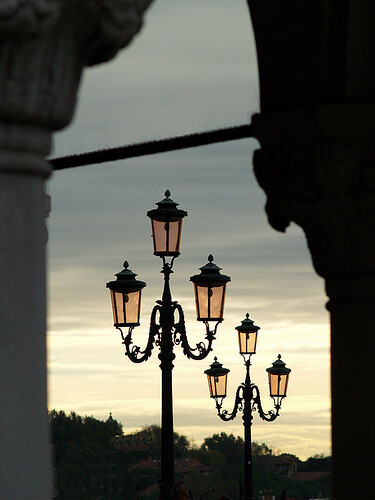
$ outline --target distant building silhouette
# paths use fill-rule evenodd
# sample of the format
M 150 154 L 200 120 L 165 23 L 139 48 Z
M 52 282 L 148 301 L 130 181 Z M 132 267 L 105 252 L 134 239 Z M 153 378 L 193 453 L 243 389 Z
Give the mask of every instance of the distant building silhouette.
M 286 454 L 281 455 L 274 458 L 274 471 L 280 476 L 284 476 L 289 477 L 293 474 L 297 472 L 298 466 L 298 460 Z

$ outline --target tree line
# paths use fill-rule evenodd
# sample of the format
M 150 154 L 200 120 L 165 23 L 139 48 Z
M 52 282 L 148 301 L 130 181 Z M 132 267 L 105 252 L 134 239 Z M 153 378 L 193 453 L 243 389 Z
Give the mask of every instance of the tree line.
M 161 430 L 158 425 L 147 426 L 135 433 L 126 435 L 123 431 L 122 425 L 111 417 L 105 422 L 88 416 L 82 417 L 73 412 L 67 414 L 62 411 L 52 410 L 49 414 L 53 455 L 54 483 L 54 499 L 59 500 L 134 500 L 143 498 L 151 500 L 158 500 L 158 490 L 152 491 L 153 486 L 157 485 L 159 476 L 158 463 L 160 456 Z M 242 438 L 222 432 L 205 438 L 200 447 L 190 442 L 185 436 L 175 433 L 174 437 L 176 458 L 187 461 L 195 459 L 195 463 L 199 463 L 203 466 L 182 472 L 176 471 L 176 482 L 184 485 L 185 491 L 190 491 L 194 500 L 217 500 L 225 496 L 232 500 L 240 498 L 243 476 L 243 457 L 244 443 Z M 281 498 L 283 490 L 287 491 L 287 499 L 299 500 L 317 498 L 319 494 L 328 497 L 330 488 L 328 475 L 313 481 L 294 481 L 287 477 L 279 477 L 274 470 L 275 453 L 266 444 L 252 443 L 254 488 L 254 498 L 258 499 L 271 490 L 276 499 Z M 305 461 L 301 461 L 296 457 L 289 455 L 298 461 L 298 471 L 330 471 L 330 458 L 322 455 L 311 457 Z M 148 488 L 151 495 L 143 496 Z

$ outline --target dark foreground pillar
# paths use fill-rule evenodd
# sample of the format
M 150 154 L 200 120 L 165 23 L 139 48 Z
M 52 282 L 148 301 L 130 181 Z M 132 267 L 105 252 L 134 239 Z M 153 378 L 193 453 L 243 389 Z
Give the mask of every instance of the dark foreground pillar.
M 294 111 L 264 114 L 253 117 L 253 129 L 262 146 L 254 155 L 254 170 L 260 184 L 267 194 L 266 210 L 271 224 L 278 231 L 284 231 L 292 220 L 304 229 L 315 269 L 325 279 L 331 322 L 332 427 L 333 469 L 333 499 L 338 500 L 349 500 L 373 497 L 375 487 L 372 467 L 374 452 L 373 442 L 374 404 L 373 389 L 375 318 L 375 104 L 350 104 L 301 109 Z
M 46 347 L 46 276 L 45 253 L 46 235 L 44 223 L 45 207 L 44 181 L 50 175 L 50 166 L 45 158 L 50 153 L 51 133 L 67 125 L 71 120 L 75 105 L 78 86 L 84 66 L 96 64 L 111 59 L 119 49 L 128 44 L 141 25 L 141 17 L 150 0 L 137 0 L 130 2 L 81 0 L 77 2 L 62 0 L 14 0 L 0 3 L 0 263 L 0 500 L 45 500 L 51 497 L 51 472 L 50 441 L 47 412 Z

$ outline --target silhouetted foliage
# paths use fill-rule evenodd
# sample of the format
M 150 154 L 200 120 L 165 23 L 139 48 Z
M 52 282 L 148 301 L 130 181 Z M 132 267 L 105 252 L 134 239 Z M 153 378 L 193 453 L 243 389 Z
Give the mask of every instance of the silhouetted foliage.
M 300 467 L 300 471 L 322 471 L 327 472 L 331 471 L 331 456 L 319 455 L 315 455 L 307 459 Z
M 104 422 L 91 417 L 81 417 L 73 412 L 67 415 L 62 411 L 52 410 L 50 414 L 51 433 L 54 455 L 55 488 L 57 500 L 136 500 L 138 492 L 157 484 L 160 474 L 158 467 L 137 467 L 138 461 L 150 459 L 158 460 L 160 456 L 161 430 L 157 425 L 148 426 L 133 434 L 124 435 L 121 424 L 111 418 Z M 224 495 L 233 500 L 238 499 L 243 471 L 243 453 L 244 443 L 242 438 L 222 432 L 205 438 L 201 446 L 191 445 L 186 437 L 175 432 L 175 442 L 176 458 L 197 458 L 204 466 L 186 473 L 176 473 L 176 482 L 182 481 L 185 488 L 193 492 L 195 500 L 217 500 Z M 259 492 L 271 489 L 276 498 L 280 498 L 282 490 L 286 490 L 289 498 L 300 500 L 315 497 L 320 493 L 329 495 L 330 476 L 327 475 L 313 481 L 298 481 L 277 476 L 274 471 L 274 453 L 265 443 L 252 443 L 254 485 L 254 500 L 260 497 Z M 299 463 L 300 470 L 309 471 L 330 471 L 330 458 L 323 455 L 317 455 Z M 155 491 L 148 496 L 149 500 L 158 500 L 159 493 Z
M 125 436 L 121 436 L 121 438 L 117 440 L 118 446 L 129 449 L 146 449 L 147 455 L 155 459 L 160 459 L 161 439 L 161 428 L 157 425 L 144 426 L 140 431 L 133 434 Z M 186 437 L 175 432 L 174 435 L 174 441 L 175 457 L 180 458 L 184 456 L 189 448 L 190 444 Z
M 228 435 L 224 432 L 219 433 L 221 434 L 214 434 L 213 436 L 205 438 L 201 448 L 204 451 L 215 451 L 221 454 L 225 459 L 225 463 L 241 463 L 243 459 L 243 454 L 244 442 L 241 437 L 236 437 L 232 434 Z
M 90 495 L 111 487 L 116 473 L 114 465 L 114 451 L 111 445 L 111 439 L 122 432 L 122 425 L 110 418 L 106 423 L 91 417 L 81 417 L 72 412 L 68 416 L 62 411 L 51 410 L 49 416 L 54 457 L 55 482 L 56 498 L 61 499 L 81 500 L 94 497 Z M 113 495 L 105 498 L 115 498 Z
M 49 416 L 54 458 L 54 469 L 56 500 L 70 500 L 125 499 L 129 500 L 136 499 L 137 488 L 144 489 L 158 481 L 159 475 L 158 469 L 150 470 L 137 470 L 132 468 L 139 460 L 151 457 L 156 459 L 160 458 L 161 429 L 156 425 L 145 427 L 140 431 L 124 437 L 121 424 L 111 418 L 104 422 L 88 416 L 82 417 L 73 412 L 68 415 L 62 411 L 51 410 Z M 190 444 L 185 436 L 174 433 L 176 457 L 183 457 L 187 452 Z

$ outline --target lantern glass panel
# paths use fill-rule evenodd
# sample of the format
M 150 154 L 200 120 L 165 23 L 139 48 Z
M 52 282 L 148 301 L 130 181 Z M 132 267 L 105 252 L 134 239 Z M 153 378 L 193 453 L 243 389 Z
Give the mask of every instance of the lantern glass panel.
M 195 289 L 196 303 L 196 308 L 197 318 L 198 320 L 203 319 L 208 317 L 208 291 L 207 287 L 203 286 L 199 286 L 198 284 L 194 284 Z
M 195 288 L 196 304 L 197 320 L 221 320 L 223 317 L 226 283 L 220 283 L 219 285 L 204 283 L 194 284 Z
M 168 224 L 169 224 L 169 251 L 175 252 L 179 252 L 180 250 L 181 237 L 182 231 L 182 227 L 183 219 L 178 219 L 174 220 L 170 220 Z
M 286 375 L 280 375 L 279 394 L 280 397 L 285 397 L 287 392 L 287 388 L 288 384 L 289 374 L 284 374 Z
M 240 354 L 255 354 L 256 350 L 257 336 L 257 332 L 244 332 L 238 331 L 239 347 Z
M 227 385 L 227 373 L 220 375 L 207 375 L 210 393 L 210 397 L 213 398 L 222 398 L 226 397 Z
M 126 293 L 122 292 L 115 292 L 111 289 L 111 297 L 113 310 L 114 322 L 115 326 L 134 326 L 139 324 L 140 309 L 141 301 L 141 290 L 130 291 Z
M 165 222 L 152 219 L 152 231 L 154 247 L 154 252 L 165 251 L 166 251 L 167 246 L 166 239 Z
M 222 285 L 222 284 L 218 286 L 214 286 L 209 289 L 210 303 L 210 317 L 214 319 L 222 319 L 223 315 L 224 303 L 224 292 L 227 284 Z
M 270 396 L 273 397 L 285 397 L 286 395 L 288 383 L 289 374 L 275 374 L 269 373 L 269 378 Z
M 169 220 L 163 219 L 152 218 L 152 226 L 154 249 L 155 254 L 172 254 L 179 253 L 181 240 L 182 227 L 183 219 L 179 218 L 170 218 Z

